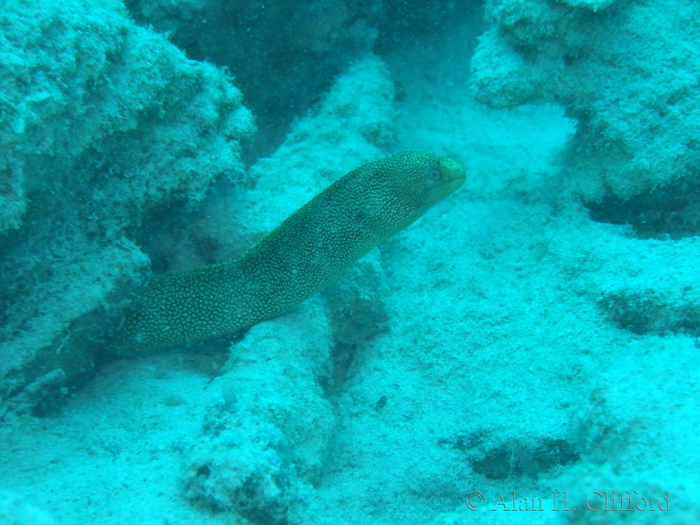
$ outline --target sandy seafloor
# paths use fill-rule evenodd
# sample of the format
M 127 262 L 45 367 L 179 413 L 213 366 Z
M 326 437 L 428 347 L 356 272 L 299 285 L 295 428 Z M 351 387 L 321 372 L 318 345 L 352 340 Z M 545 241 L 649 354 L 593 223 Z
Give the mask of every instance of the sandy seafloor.
M 700 391 L 696 372 L 700 363 L 697 338 L 680 334 L 636 334 L 610 319 L 599 304 L 605 293 L 623 288 L 649 294 L 691 281 L 700 248 L 696 237 L 672 241 L 637 239 L 629 227 L 593 222 L 577 199 L 553 191 L 563 149 L 575 126 L 554 106 L 528 106 L 510 110 L 492 110 L 472 100 L 467 85 L 467 45 L 456 39 L 445 49 L 416 49 L 411 67 L 402 68 L 400 57 L 384 57 L 399 88 L 396 150 L 419 148 L 459 157 L 468 168 L 466 185 L 416 223 L 368 256 L 384 268 L 387 328 L 360 346 L 333 401 L 334 431 L 322 473 L 314 488 L 307 487 L 304 523 L 370 524 L 561 523 L 657 522 L 659 515 L 676 523 L 698 522 Z M 51 417 L 12 416 L 0 429 L 0 486 L 22 498 L 23 503 L 6 500 L 5 516 L 26 511 L 23 523 L 118 524 L 246 523 L 229 512 L 216 512 L 192 503 L 183 494 L 183 452 L 201 437 L 203 420 L 226 396 L 216 378 L 227 356 L 182 353 L 113 361 Z M 671 511 L 637 512 L 632 517 L 584 510 L 582 503 L 588 495 L 636 490 L 639 497 L 662 498 L 670 493 Z M 292 311 L 285 321 L 322 315 L 318 297 Z M 513 511 L 513 492 L 521 508 L 525 498 L 542 498 L 542 512 Z M 271 385 L 290 378 L 273 376 L 283 367 L 257 362 L 251 368 L 270 371 Z M 553 490 L 579 510 L 554 510 Z M 480 510 L 467 509 L 466 496 L 478 504 L 483 493 L 484 504 Z M 285 319 L 262 323 L 284 331 Z

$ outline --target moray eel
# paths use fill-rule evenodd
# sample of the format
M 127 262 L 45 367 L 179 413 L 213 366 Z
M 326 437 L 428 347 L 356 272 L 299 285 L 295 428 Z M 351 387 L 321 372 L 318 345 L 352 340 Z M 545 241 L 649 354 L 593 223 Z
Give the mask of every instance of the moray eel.
M 248 251 L 242 258 L 230 262 L 152 277 L 133 312 L 127 316 L 117 334 L 117 351 L 123 355 L 132 355 L 236 333 L 257 323 L 274 317 L 319 292 L 370 250 L 411 224 L 430 208 L 460 187 L 465 179 L 465 169 L 459 161 L 424 151 L 411 150 L 394 154 L 352 170 L 304 205 Z

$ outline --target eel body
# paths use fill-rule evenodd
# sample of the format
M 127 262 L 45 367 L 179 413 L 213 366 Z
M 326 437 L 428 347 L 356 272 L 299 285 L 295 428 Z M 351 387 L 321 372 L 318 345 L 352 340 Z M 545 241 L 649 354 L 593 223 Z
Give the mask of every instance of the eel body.
M 230 262 L 152 277 L 132 312 L 127 316 L 117 334 L 118 353 L 129 355 L 162 349 L 238 332 L 260 322 L 274 317 L 310 297 L 328 285 L 367 252 L 411 224 L 431 207 L 461 186 L 465 179 L 465 169 L 459 161 L 424 151 L 410 150 L 391 155 L 352 170 L 312 199 L 256 244 L 241 258 Z

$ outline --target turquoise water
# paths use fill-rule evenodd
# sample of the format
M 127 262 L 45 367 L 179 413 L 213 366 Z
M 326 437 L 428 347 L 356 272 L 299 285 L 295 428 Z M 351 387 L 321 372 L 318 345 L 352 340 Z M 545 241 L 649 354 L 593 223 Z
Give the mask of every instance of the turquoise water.
M 700 6 L 685 0 L 585 0 L 403 3 L 398 1 L 265 2 L 63 1 L 52 4 L 7 0 L 0 12 L 0 463 L 0 523 L 387 524 L 697 522 L 700 300 L 699 106 L 697 88 Z M 465 185 L 403 231 L 371 251 L 327 289 L 281 315 L 244 331 L 197 344 L 125 357 L 114 336 L 151 276 L 235 260 L 328 185 L 364 163 L 405 149 L 422 149 L 461 160 L 468 171 Z

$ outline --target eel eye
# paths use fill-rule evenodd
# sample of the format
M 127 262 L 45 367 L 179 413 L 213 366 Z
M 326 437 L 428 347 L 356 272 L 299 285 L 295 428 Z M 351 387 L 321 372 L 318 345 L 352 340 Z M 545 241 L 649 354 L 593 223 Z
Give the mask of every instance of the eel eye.
M 433 181 L 437 181 L 441 180 L 441 173 L 439 167 L 435 166 L 430 166 L 427 170 L 427 175 L 428 179 Z

